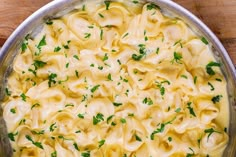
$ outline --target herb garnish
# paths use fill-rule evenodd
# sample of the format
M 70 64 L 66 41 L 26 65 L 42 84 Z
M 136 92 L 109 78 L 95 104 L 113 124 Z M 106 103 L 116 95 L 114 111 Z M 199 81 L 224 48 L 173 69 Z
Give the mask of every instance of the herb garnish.
M 51 84 L 56 84 L 55 78 L 57 77 L 57 74 L 53 73 L 51 73 L 48 77 L 49 82 L 48 80 L 48 86 L 51 87 L 53 85 Z
M 172 124 L 172 123 L 176 118 L 175 116 L 172 120 L 165 123 L 162 123 L 157 126 L 161 126 L 160 127 L 156 129 L 156 130 L 152 132 L 150 137 L 152 141 L 153 139 L 154 141 L 154 136 L 155 134 L 164 132 L 164 130 L 166 126 L 166 125 L 171 124 Z
M 211 75 L 215 75 L 215 71 L 211 68 L 214 67 L 219 67 L 222 65 L 219 63 L 215 62 L 211 62 L 207 64 L 206 67 L 206 71 L 209 75 L 213 76 Z
M 174 59 L 171 61 L 172 65 L 175 61 L 177 63 L 182 64 L 180 60 L 183 58 L 181 53 L 174 52 Z
M 216 95 L 218 96 L 214 96 L 211 100 L 215 105 L 216 103 L 221 101 L 219 100 L 224 96 L 220 95 Z
M 95 125 L 102 121 L 104 121 L 104 115 L 100 113 L 99 113 L 95 116 L 93 116 L 93 125 Z
M 213 128 L 209 128 L 211 129 L 207 129 L 203 131 L 207 134 L 208 133 L 207 141 L 208 141 L 210 136 L 214 133 L 217 133 L 222 134 L 220 132 L 213 129 Z
M 191 106 L 192 102 L 188 102 L 187 105 L 188 110 L 189 109 L 190 114 L 194 116 L 195 118 L 196 116 L 196 115 L 193 108 Z
M 31 137 L 28 135 L 24 136 L 27 137 L 25 138 L 32 142 L 32 144 L 39 148 L 44 149 L 41 143 L 42 142 L 37 142 L 33 141 Z

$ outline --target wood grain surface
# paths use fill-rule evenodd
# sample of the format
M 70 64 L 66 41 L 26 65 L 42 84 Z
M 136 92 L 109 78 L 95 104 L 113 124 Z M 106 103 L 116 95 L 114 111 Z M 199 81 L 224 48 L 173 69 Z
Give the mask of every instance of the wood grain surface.
M 235 65 L 236 65 L 236 0 L 173 0 L 177 3 L 181 5 L 190 11 L 201 19 L 205 24 L 209 26 L 212 31 L 218 36 L 227 50 Z M 0 46 L 4 44 L 5 41 L 8 37 L 20 23 L 36 10 L 42 6 L 46 4 L 52 0 L 0 0 Z

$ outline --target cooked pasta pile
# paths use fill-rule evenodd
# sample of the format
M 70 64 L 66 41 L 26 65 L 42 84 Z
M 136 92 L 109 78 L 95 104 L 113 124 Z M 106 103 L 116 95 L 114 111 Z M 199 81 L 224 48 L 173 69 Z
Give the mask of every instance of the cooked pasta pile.
M 116 2 L 104 1 L 106 2 L 91 2 L 80 5 L 77 10 L 67 14 L 59 19 L 47 20 L 41 32 L 35 37 L 26 36 L 13 65 L 13 71 L 9 77 L 6 89 L 6 96 L 2 105 L 4 118 L 6 121 L 10 139 L 14 152 L 14 156 L 29 157 L 115 157 L 187 157 L 200 156 L 204 157 L 221 156 L 228 141 L 227 129 L 228 125 L 228 101 L 226 89 L 226 82 L 220 70 L 220 63 L 216 62 L 213 56 L 211 47 L 206 38 L 198 36 L 180 19 L 168 17 L 163 14 L 160 7 L 152 3 L 142 4 L 137 1 Z

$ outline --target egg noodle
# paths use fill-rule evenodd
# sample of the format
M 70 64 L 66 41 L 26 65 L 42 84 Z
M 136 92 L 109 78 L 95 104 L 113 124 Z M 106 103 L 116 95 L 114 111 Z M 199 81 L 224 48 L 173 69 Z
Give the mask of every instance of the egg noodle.
M 228 98 L 226 90 L 226 82 L 219 68 L 221 64 L 216 62 L 212 54 L 212 47 L 206 38 L 196 35 L 181 19 L 165 16 L 160 7 L 152 3 L 144 4 L 134 0 L 117 2 L 105 1 L 89 1 L 79 6 L 73 11 L 58 19 L 47 20 L 39 34 L 33 38 L 27 35 L 24 40 L 13 65 L 13 71 L 8 78 L 6 89 L 6 96 L 2 105 L 4 118 L 7 124 L 9 139 L 13 148 L 15 157 L 130 157 L 221 157 L 228 141 L 227 129 L 229 120 L 228 111 Z

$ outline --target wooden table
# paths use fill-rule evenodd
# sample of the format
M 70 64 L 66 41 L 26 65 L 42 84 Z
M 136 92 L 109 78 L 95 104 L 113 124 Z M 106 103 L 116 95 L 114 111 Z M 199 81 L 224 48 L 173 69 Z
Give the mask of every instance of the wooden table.
M 173 0 L 189 10 L 205 22 L 220 39 L 224 45 L 233 61 L 236 66 L 236 0 Z M 37 9 L 51 1 L 52 0 L 0 0 L 0 47 L 8 37 L 20 23 Z

